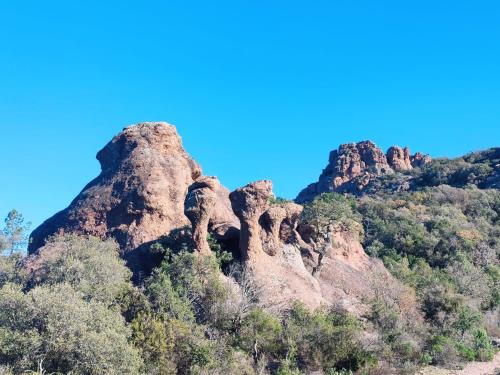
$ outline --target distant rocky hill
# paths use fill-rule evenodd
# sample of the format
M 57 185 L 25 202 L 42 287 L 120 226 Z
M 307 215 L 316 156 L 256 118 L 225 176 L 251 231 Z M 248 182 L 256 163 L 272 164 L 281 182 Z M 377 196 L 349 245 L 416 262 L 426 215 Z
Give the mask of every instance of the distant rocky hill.
M 364 192 L 366 188 L 374 179 L 399 172 L 409 171 L 415 168 L 420 168 L 431 162 L 430 156 L 417 152 L 412 156 L 408 147 L 391 146 L 386 154 L 371 141 L 363 141 L 358 143 L 343 144 L 338 149 L 331 151 L 328 164 L 321 174 L 318 181 L 310 185 L 300 192 L 295 201 L 302 203 L 313 200 L 317 195 L 327 192 L 333 192 L 359 194 Z
M 496 147 L 487 150 L 475 152 L 453 159 L 444 158 L 432 159 L 429 155 L 418 152 L 412 155 L 408 147 L 391 146 L 386 154 L 371 141 L 364 141 L 357 143 L 343 144 L 338 149 L 331 151 L 328 164 L 320 175 L 318 182 L 313 183 L 300 192 L 296 199 L 298 203 L 306 203 L 312 201 L 316 196 L 327 192 L 346 193 L 358 196 L 363 195 L 378 195 L 401 191 L 413 191 L 433 186 L 448 185 L 461 188 L 469 185 L 473 185 L 481 189 L 500 188 L 500 148 Z

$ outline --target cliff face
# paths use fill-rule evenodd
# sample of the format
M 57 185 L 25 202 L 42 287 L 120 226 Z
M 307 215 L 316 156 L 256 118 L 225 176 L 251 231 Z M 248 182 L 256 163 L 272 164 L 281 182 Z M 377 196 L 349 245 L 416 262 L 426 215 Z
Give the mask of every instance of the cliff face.
M 363 313 L 363 302 L 373 295 L 373 280 L 383 278 L 386 285 L 397 284 L 380 263 L 367 256 L 358 240 L 341 231 L 332 231 L 321 245 L 300 227 L 303 206 L 292 202 L 273 203 L 272 181 L 259 181 L 249 184 L 230 193 L 215 177 L 203 176 L 200 166 L 187 154 L 174 126 L 164 123 L 141 123 L 123 130 L 97 154 L 102 170 L 99 176 L 87 185 L 67 208 L 46 221 L 32 233 L 29 252 L 35 254 L 49 236 L 63 232 L 115 239 L 133 271 L 146 272 L 156 264 L 155 255 L 149 252 L 151 243 L 177 229 L 191 225 L 193 251 L 200 256 L 212 254 L 207 238 L 210 233 L 236 255 L 262 290 L 262 303 L 277 309 L 287 308 L 297 299 L 314 308 L 324 304 L 340 304 L 355 313 Z M 356 179 L 391 173 L 395 169 L 411 168 L 411 161 L 408 150 L 394 149 L 389 158 L 370 141 L 342 146 L 331 154 L 329 164 L 308 196 L 312 197 L 319 191 L 329 191 L 348 186 Z
M 338 149 L 331 152 L 328 164 L 321 174 L 319 178 L 318 182 L 311 184 L 299 193 L 296 199 L 297 203 L 304 203 L 313 200 L 315 196 L 327 192 L 346 192 L 354 194 L 362 193 L 365 187 L 374 179 L 380 176 L 410 170 L 415 167 L 420 167 L 432 161 L 429 156 L 417 153 L 411 157 L 409 148 L 402 148 L 398 146 L 392 146 L 386 154 L 371 141 L 363 141 L 358 143 L 343 144 Z

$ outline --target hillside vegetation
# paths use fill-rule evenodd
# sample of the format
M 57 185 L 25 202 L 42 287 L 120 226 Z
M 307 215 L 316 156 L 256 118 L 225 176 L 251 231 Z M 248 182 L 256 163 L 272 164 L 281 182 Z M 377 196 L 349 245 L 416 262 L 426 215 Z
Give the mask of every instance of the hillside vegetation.
M 388 295 L 395 292 L 380 284 L 374 297 L 365 303 L 371 308 L 362 317 L 356 317 L 337 307 L 322 307 L 312 311 L 298 301 L 285 312 L 276 312 L 259 303 L 260 286 L 253 282 L 251 273 L 211 236 L 207 239 L 214 255 L 196 256 L 191 246 L 189 229 L 174 232 L 151 247 L 163 259 L 150 275 L 133 284 L 131 272 L 120 257 L 118 245 L 113 241 L 67 234 L 52 237 L 36 256 L 24 256 L 27 227 L 18 212 L 9 213 L 0 240 L 0 374 L 268 374 L 293 375 L 313 373 L 332 375 L 346 374 L 412 374 L 423 364 L 452 367 L 468 361 L 489 361 L 495 352 L 491 337 L 500 337 L 500 192 L 498 188 L 500 153 L 498 148 L 451 160 L 441 159 L 410 171 L 381 176 L 371 182 L 362 196 L 324 192 L 305 206 L 301 220 L 322 233 L 337 225 L 359 238 L 369 256 L 381 259 L 389 271 L 405 285 L 409 304 L 417 301 L 419 317 L 407 317 Z M 408 183 L 406 191 L 393 188 L 402 182 Z

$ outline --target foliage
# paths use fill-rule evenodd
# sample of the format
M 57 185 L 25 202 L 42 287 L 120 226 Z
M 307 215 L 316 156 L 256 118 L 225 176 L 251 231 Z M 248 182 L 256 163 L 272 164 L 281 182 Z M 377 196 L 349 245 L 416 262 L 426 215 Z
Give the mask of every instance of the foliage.
M 285 334 L 289 357 L 295 358 L 298 367 L 309 371 L 314 370 L 323 370 L 327 372 L 337 370 L 357 370 L 371 359 L 367 352 L 361 346 L 358 335 L 360 327 L 356 320 L 347 314 L 334 309 L 320 308 L 311 313 L 303 304 L 296 303 L 291 311 L 286 323 Z
M 474 187 L 464 189 L 442 185 L 413 192 L 380 194 L 372 197 L 366 196 L 358 200 L 357 209 L 362 216 L 365 230 L 364 247 L 371 255 L 382 258 L 388 269 L 398 278 L 416 290 L 424 313 L 434 339 L 429 339 L 426 354 L 434 363 L 443 364 L 491 357 L 491 351 L 486 343 L 491 341 L 483 327 L 484 317 L 498 307 L 498 269 L 500 250 L 499 233 L 500 194 L 498 190 L 480 190 Z
M 315 232 L 315 237 L 322 237 L 327 236 L 330 232 L 336 228 L 346 229 L 355 236 L 361 237 L 363 233 L 362 226 L 358 223 L 362 220 L 355 210 L 355 201 L 351 198 L 335 193 L 323 193 L 317 197 L 310 203 L 305 206 L 301 218 L 302 225 L 307 225 L 313 227 Z
M 23 216 L 16 210 L 11 210 L 7 215 L 4 221 L 4 228 L 0 232 L 0 256 L 5 252 L 11 256 L 14 252 L 23 251 L 28 243 L 27 231 L 28 233 L 31 223 L 25 223 Z
M 490 181 L 494 179 L 495 174 L 498 176 L 500 161 L 500 148 L 493 148 L 485 151 L 472 153 L 456 159 L 437 159 L 427 165 L 420 171 L 418 171 L 416 184 L 420 186 L 430 186 L 449 185 L 457 187 L 464 187 L 468 185 L 475 185 L 481 188 L 489 187 Z
M 2 310 L 1 324 L 2 328 L 2 355 L 23 365 L 27 361 L 32 364 L 38 359 L 43 358 L 47 370 L 66 373 L 70 371 L 93 374 L 108 373 L 133 373 L 138 370 L 141 362 L 136 350 L 128 344 L 129 331 L 124 324 L 123 319 L 118 312 L 109 309 L 97 302 L 85 302 L 67 283 L 54 286 L 45 286 L 37 287 L 24 294 L 8 285 L 2 289 L 0 303 Z M 14 325 L 7 323 L 14 316 L 16 321 Z M 13 304 L 17 304 L 15 311 L 9 308 Z
M 128 287 L 131 273 L 125 265 L 125 262 L 118 257 L 118 245 L 113 241 L 104 241 L 91 237 L 80 237 L 73 235 L 65 235 L 52 238 L 40 251 L 38 256 L 30 261 L 29 265 L 32 271 L 30 281 L 33 285 L 53 285 L 66 283 L 70 285 L 77 291 L 81 293 L 84 299 L 97 301 L 110 305 L 122 291 Z

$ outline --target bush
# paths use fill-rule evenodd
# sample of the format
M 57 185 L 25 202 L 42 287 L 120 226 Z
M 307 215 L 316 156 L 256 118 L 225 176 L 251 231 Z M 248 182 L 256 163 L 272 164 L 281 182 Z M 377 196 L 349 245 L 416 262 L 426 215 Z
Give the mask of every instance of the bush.
M 88 302 L 81 299 L 80 294 L 67 284 L 38 286 L 24 294 L 20 288 L 8 283 L 0 291 L 0 361 L 11 365 L 16 373 L 36 369 L 39 361 L 43 359 L 44 367 L 48 372 L 99 374 L 106 373 L 113 374 L 138 373 L 141 363 L 138 353 L 128 342 L 130 334 L 121 315 L 116 311 L 107 309 L 104 305 L 98 302 Z
M 357 370 L 372 359 L 368 353 L 363 350 L 358 335 L 361 326 L 349 315 L 333 309 L 320 308 L 311 313 L 303 304 L 296 303 L 290 313 L 286 322 L 285 332 L 289 354 L 296 359 L 298 367 L 308 371 L 322 370 L 326 371 L 343 370 Z
M 28 266 L 31 270 L 31 276 L 30 281 L 32 285 L 54 285 L 64 283 L 71 285 L 75 290 L 81 293 L 86 300 L 92 300 L 108 304 L 112 304 L 119 294 L 130 285 L 131 272 L 125 265 L 124 261 L 119 258 L 117 244 L 111 240 L 104 241 L 91 237 L 81 237 L 74 235 L 64 235 L 51 238 L 44 247 L 40 249 L 39 254 L 28 262 Z

